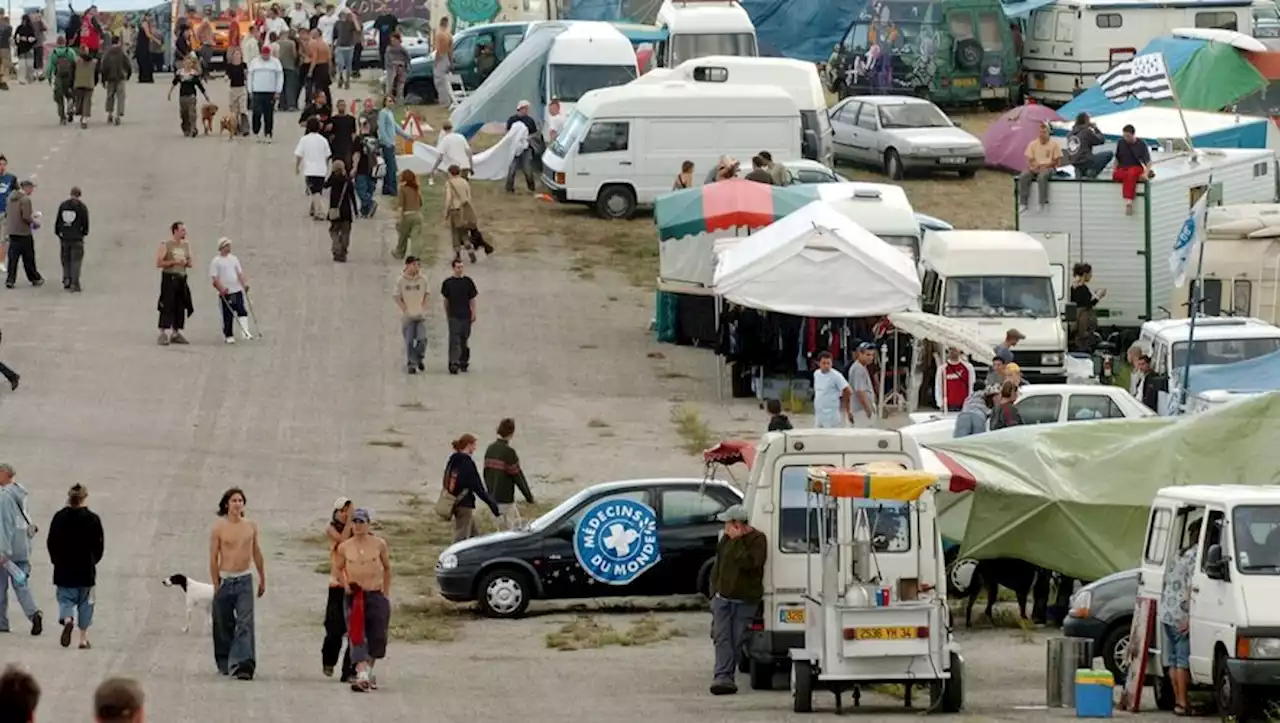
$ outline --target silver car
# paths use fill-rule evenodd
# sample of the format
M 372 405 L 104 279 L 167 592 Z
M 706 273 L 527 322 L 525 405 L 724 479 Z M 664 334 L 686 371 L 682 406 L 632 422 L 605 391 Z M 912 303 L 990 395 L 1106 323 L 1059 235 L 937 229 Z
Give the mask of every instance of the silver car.
M 401 33 L 403 46 L 411 58 L 424 57 L 430 54 L 431 50 L 429 21 L 418 18 L 401 18 L 397 31 Z M 374 26 L 374 20 L 363 22 L 363 41 L 359 60 L 361 67 L 376 67 L 380 65 L 379 50 L 379 32 Z
M 841 101 L 828 110 L 834 133 L 834 153 L 837 160 L 880 168 L 893 180 L 901 180 L 908 172 L 957 172 L 964 178 L 972 177 L 985 163 L 985 151 L 979 139 L 956 125 L 945 113 L 928 100 L 906 96 L 852 96 Z

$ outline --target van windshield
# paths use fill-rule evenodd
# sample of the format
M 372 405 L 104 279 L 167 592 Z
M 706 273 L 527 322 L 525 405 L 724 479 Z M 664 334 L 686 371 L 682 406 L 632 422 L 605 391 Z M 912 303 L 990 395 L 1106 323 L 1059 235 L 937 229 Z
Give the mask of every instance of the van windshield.
M 1233 520 L 1235 557 L 1238 570 L 1244 574 L 1280 575 L 1280 506 L 1267 505 L 1236 506 Z
M 919 256 L 920 238 L 917 236 L 876 234 L 881 240 L 894 247 L 903 253 L 913 262 L 917 261 Z
M 1223 339 L 1195 341 L 1191 361 L 1192 365 L 1221 365 L 1244 361 L 1267 355 L 1280 350 L 1280 338 L 1255 338 L 1251 339 Z M 1186 364 L 1189 346 L 1189 342 L 1181 342 L 1173 345 L 1173 368 L 1179 368 Z
M 550 97 L 556 98 L 565 103 L 576 103 L 589 91 L 597 89 L 625 85 L 637 77 L 636 66 L 606 65 L 571 65 L 555 64 L 550 66 Z
M 733 33 L 699 34 L 676 33 L 671 36 L 672 59 L 669 66 L 674 67 L 685 61 L 710 56 L 757 57 L 756 36 L 752 33 Z
M 968 317 L 1049 318 L 1058 316 L 1051 280 L 1047 277 L 1017 276 L 983 276 L 979 277 L 954 277 L 947 280 L 943 315 L 950 317 Z
M 554 143 L 550 146 L 550 150 L 556 157 L 565 158 L 568 149 L 574 147 L 582 138 L 590 124 L 589 118 L 575 109 Z

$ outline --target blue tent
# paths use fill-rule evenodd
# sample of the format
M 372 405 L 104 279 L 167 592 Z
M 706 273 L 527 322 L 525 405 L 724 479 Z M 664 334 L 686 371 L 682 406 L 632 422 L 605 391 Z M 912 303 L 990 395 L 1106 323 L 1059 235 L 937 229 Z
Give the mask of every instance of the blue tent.
M 1140 103 L 1137 99 L 1130 98 L 1121 103 L 1113 103 L 1095 83 L 1058 110 L 1060 116 L 1070 119 L 1082 111 L 1094 116 L 1098 116 L 1138 107 Z M 1137 54 L 1162 53 L 1170 76 L 1176 74 L 1208 41 L 1203 40 L 1162 37 L 1151 41 Z
M 1265 391 L 1280 390 L 1280 352 L 1275 352 L 1240 362 L 1218 365 L 1193 365 L 1190 370 L 1189 389 L 1191 393 L 1215 390 L 1240 391 Z

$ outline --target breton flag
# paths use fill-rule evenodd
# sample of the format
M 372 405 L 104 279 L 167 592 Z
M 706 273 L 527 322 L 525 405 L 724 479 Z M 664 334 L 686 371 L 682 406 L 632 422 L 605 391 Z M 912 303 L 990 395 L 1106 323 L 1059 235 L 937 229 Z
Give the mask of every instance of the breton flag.
M 1184 284 L 1192 255 L 1203 241 L 1208 199 L 1207 186 L 1205 191 L 1192 207 L 1187 218 L 1181 228 L 1169 258 L 1170 270 L 1176 287 L 1180 288 Z M 1210 177 L 1209 184 L 1213 183 Z
M 1174 97 L 1172 83 L 1162 53 L 1157 52 L 1139 55 L 1128 61 L 1118 65 L 1099 77 L 1098 84 L 1106 96 L 1114 103 L 1121 103 L 1132 97 L 1141 101 L 1170 99 Z

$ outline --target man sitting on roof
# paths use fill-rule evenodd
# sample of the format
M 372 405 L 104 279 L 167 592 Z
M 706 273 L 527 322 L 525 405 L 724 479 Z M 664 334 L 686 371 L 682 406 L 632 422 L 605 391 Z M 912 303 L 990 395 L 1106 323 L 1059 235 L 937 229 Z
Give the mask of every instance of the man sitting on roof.
M 1087 113 L 1081 112 L 1077 116 L 1070 132 L 1067 137 L 1066 150 L 1066 159 L 1075 169 L 1077 178 L 1082 179 L 1096 178 L 1115 156 L 1111 151 L 1094 152 L 1094 147 L 1105 143 L 1106 139 Z

